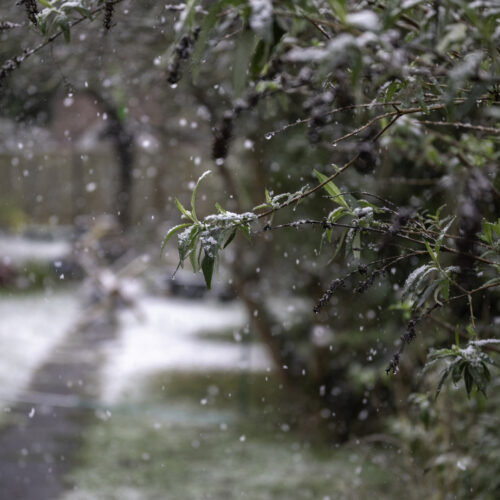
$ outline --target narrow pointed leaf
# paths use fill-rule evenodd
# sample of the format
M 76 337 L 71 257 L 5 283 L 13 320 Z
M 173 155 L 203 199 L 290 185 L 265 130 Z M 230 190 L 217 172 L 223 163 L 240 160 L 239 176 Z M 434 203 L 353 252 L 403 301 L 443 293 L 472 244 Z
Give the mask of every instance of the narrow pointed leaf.
M 195 208 L 196 194 L 199 186 L 201 182 L 205 177 L 211 173 L 211 171 L 207 170 L 199 177 L 193 190 L 191 198 L 191 211 L 192 217 L 196 220 L 197 220 Z
M 170 229 L 164 239 L 162 243 L 161 248 L 160 255 L 162 255 L 165 247 L 170 238 L 175 234 L 181 230 L 191 225 L 190 223 L 183 223 L 185 224 L 180 224 Z
M 201 264 L 203 275 L 207 286 L 207 290 L 211 288 L 211 284 L 214 266 L 215 260 L 214 258 L 209 256 L 206 253 Z
M 323 187 L 326 191 L 332 198 L 333 201 L 346 208 L 349 209 L 349 206 L 342 195 L 340 190 L 332 181 L 328 181 Z M 314 172 L 319 181 L 322 183 L 328 180 L 328 177 L 315 169 Z
M 181 213 L 183 215 L 190 220 L 192 220 L 194 223 L 195 221 L 191 213 L 187 210 L 185 208 L 177 198 L 175 198 L 175 203 L 177 208 Z

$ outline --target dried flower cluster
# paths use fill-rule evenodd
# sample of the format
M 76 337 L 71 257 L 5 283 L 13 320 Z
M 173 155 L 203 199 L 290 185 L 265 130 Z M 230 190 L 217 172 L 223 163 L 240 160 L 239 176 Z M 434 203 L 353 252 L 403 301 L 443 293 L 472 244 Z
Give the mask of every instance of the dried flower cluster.
M 105 3 L 104 11 L 103 26 L 108 31 L 111 27 L 113 18 L 114 10 L 114 2 L 111 0 L 107 0 Z
M 192 35 L 184 34 L 175 48 L 174 56 L 167 69 L 167 80 L 170 84 L 174 85 L 178 83 L 182 76 L 182 64 L 190 58 L 195 44 L 198 38 L 201 29 L 198 27 L 194 30 Z
M 24 5 L 29 22 L 30 22 L 36 26 L 37 24 L 38 6 L 37 8 L 36 0 L 20 0 L 20 4 Z

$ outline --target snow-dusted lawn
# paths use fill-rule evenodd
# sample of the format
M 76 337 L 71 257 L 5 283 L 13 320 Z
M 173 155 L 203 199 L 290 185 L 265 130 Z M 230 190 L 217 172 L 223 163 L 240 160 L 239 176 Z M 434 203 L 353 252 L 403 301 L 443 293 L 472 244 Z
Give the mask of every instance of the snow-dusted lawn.
M 263 370 L 272 365 L 268 355 L 262 346 L 254 344 L 249 345 L 198 339 L 196 334 L 203 331 L 214 330 L 240 329 L 247 321 L 247 316 L 242 306 L 237 303 L 222 303 L 166 298 L 144 297 L 138 300 L 138 315 L 126 310 L 121 316 L 121 326 L 118 340 L 109 344 L 107 360 L 103 375 L 103 384 L 102 397 L 107 402 L 113 402 L 128 395 L 136 387 L 140 387 L 140 382 L 156 372 L 172 370 L 200 371 L 207 370 L 238 370 L 242 369 Z
M 74 288 L 66 288 L 53 292 L 35 292 L 24 295 L 0 296 L 0 409 L 8 407 L 19 392 L 24 389 L 29 382 L 34 371 L 44 360 L 54 346 L 59 342 L 75 323 L 78 315 L 78 298 Z
M 18 236 L 12 236 L 0 235 L 0 254 L 5 264 L 12 263 L 18 264 L 28 261 L 51 262 L 65 257 L 71 254 L 71 243 L 61 240 L 53 241 L 33 240 Z

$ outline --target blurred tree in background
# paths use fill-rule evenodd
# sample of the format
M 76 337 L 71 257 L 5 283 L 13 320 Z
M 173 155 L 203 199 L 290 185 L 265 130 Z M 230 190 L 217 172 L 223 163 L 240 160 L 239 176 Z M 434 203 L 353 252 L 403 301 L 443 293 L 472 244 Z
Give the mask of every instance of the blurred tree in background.
M 230 272 L 230 284 L 247 307 L 256 332 L 269 349 L 291 397 L 305 400 L 295 424 L 307 417 L 338 436 L 384 430 L 402 438 L 416 463 L 431 472 L 443 491 L 492 499 L 499 488 L 498 405 L 499 296 L 500 200 L 498 129 L 500 9 L 495 1 L 311 1 L 230 0 L 165 4 L 150 1 L 22 1 L 11 19 L 3 7 L 1 54 L 5 60 L 0 71 L 2 115 L 15 121 L 45 124 L 51 121 L 49 101 L 62 92 L 65 99 L 87 96 L 106 118 L 98 137 L 111 139 L 118 165 L 112 206 L 129 232 L 139 223 L 131 208 L 134 196 L 134 136 L 146 130 L 157 135 L 160 144 L 169 143 L 181 155 L 190 148 L 198 151 L 190 171 L 192 196 L 184 195 L 174 154 L 166 169 L 176 174 L 168 187 L 169 210 L 159 214 L 173 223 L 163 243 L 167 250 L 176 238 L 181 265 L 188 259 L 210 287 L 219 259 Z M 212 175 L 195 184 L 193 180 L 210 168 Z M 174 202 L 183 219 L 175 227 Z

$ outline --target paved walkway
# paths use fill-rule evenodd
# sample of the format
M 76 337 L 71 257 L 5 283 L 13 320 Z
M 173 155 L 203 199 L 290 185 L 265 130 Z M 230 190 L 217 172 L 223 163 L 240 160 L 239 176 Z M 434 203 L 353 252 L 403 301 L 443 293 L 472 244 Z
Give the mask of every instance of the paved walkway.
M 103 323 L 72 332 L 52 351 L 49 357 L 34 374 L 27 390 L 18 395 L 11 408 L 10 417 L 12 423 L 0 429 L 0 497 L 4 499 L 35 500 L 54 500 L 69 487 L 64 478 L 71 466 L 86 428 L 97 417 L 94 409 L 84 406 L 83 402 L 98 396 L 99 373 L 103 358 L 103 346 L 116 335 L 115 325 Z

